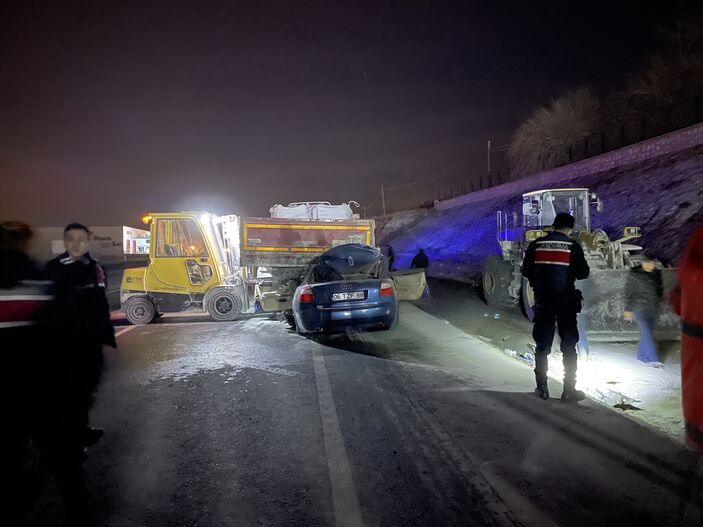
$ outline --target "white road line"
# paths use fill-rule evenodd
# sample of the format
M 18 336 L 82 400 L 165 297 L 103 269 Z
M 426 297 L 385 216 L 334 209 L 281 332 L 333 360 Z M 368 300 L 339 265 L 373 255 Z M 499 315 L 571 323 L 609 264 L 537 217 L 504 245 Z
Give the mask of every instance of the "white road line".
M 106 294 L 112 294 L 120 292 L 120 289 L 114 289 L 116 290 L 108 291 L 107 292 Z
M 335 522 L 336 527 L 363 527 L 363 521 L 361 515 L 351 470 L 339 424 L 338 418 L 324 357 L 318 345 L 313 348 L 313 363 L 317 389 L 319 408 L 322 423 L 325 451 L 332 494 Z
M 131 325 L 132 326 L 128 326 L 121 329 L 116 332 L 115 337 L 118 337 L 123 334 L 134 329 L 136 329 L 137 326 Z

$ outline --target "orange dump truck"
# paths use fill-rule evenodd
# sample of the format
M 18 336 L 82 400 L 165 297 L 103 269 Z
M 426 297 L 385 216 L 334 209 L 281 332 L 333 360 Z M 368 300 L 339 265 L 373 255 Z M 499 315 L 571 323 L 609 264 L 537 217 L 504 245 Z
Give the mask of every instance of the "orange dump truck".
M 375 242 L 374 233 L 375 225 L 373 220 L 314 220 L 279 218 L 246 218 L 241 221 L 241 265 L 271 268 L 305 266 L 316 256 L 335 246 L 351 243 L 357 243 L 373 246 Z
M 249 280 L 255 282 L 251 295 L 264 312 L 275 312 L 288 313 L 291 308 L 293 296 L 299 280 L 310 262 L 316 257 L 335 246 L 352 243 L 359 243 L 371 246 L 375 244 L 375 222 L 371 220 L 347 219 L 262 218 L 244 218 L 240 225 L 241 250 L 240 255 L 240 265 L 246 269 Z

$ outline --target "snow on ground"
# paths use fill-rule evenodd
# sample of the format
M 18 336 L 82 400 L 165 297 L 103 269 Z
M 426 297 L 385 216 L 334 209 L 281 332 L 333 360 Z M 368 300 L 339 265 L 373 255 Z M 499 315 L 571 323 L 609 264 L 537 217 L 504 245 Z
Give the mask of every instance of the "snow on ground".
M 476 284 L 485 256 L 500 253 L 496 238 L 496 211 L 505 211 L 509 215 L 520 208 L 522 193 L 543 188 L 586 187 L 597 193 L 604 203 L 604 211 L 593 215 L 593 228 L 603 228 L 612 238 L 617 238 L 625 226 L 640 226 L 643 236 L 634 243 L 644 246 L 645 251 L 666 262 L 676 262 L 692 232 L 703 223 L 703 145 L 699 139 L 677 151 L 666 151 L 667 142 L 677 139 L 674 134 L 653 140 L 643 149 L 648 155 L 627 157 L 629 152 L 607 156 L 627 158 L 629 162 L 616 166 L 597 159 L 583 161 L 603 169 L 588 171 L 574 165 L 574 171 L 568 166 L 459 198 L 456 206 L 445 205 L 433 210 L 408 211 L 378 220 L 377 239 L 380 245 L 389 244 L 394 248 L 397 268 L 407 267 L 419 248 L 424 248 L 430 257 L 429 276 L 454 280 L 455 285 L 447 286 L 455 295 L 445 295 L 439 303 L 433 290 L 433 302 L 422 308 L 443 318 L 470 334 L 485 340 L 508 355 L 530 363 L 530 325 L 514 312 L 494 313 L 478 300 L 473 290 L 455 282 Z M 655 369 L 635 362 L 636 343 L 591 342 L 589 361 L 582 361 L 579 376 L 579 387 L 608 406 L 620 405 L 621 410 L 678 439 L 682 438 L 678 344 L 672 344 L 663 369 Z M 561 379 L 561 361 L 556 352 L 550 362 L 551 376 Z M 690 135 L 701 132 L 697 128 L 680 133 Z
M 663 368 L 655 368 L 636 362 L 637 333 L 632 333 L 630 342 L 609 342 L 590 338 L 588 357 L 583 353 L 579 363 L 577 387 L 599 402 L 630 417 L 637 419 L 679 441 L 683 441 L 682 414 L 680 396 L 680 343 L 675 342 L 661 342 Z M 491 311 L 477 296 L 473 287 L 448 281 L 431 280 L 431 297 L 417 304 L 420 308 L 468 334 L 489 344 L 496 350 L 524 364 L 526 378 L 532 380 L 534 344 L 531 335 L 531 325 L 517 310 Z M 549 363 L 550 378 L 559 383 L 564 378 L 558 337 L 556 337 Z M 560 397 L 562 387 L 551 381 L 552 397 Z
M 594 399 L 640 420 L 678 440 L 683 441 L 683 425 L 680 395 L 680 356 L 677 348 L 668 355 L 664 368 L 655 368 L 635 361 L 637 343 L 596 343 L 591 345 L 590 354 L 579 361 L 578 378 L 578 387 Z M 556 352 L 550 356 L 550 377 L 560 382 L 563 377 L 563 371 L 560 353 Z

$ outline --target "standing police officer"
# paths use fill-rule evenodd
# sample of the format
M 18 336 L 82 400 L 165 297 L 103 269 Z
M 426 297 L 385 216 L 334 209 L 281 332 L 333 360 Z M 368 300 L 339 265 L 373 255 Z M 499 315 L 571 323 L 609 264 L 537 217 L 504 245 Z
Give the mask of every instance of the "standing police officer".
M 62 369 L 63 378 L 67 385 L 63 387 L 73 416 L 72 424 L 79 441 L 88 446 L 99 440 L 103 433 L 101 429 L 88 427 L 88 415 L 93 402 L 93 397 L 100 380 L 103 364 L 103 345 L 116 346 L 113 326 L 110 321 L 110 313 L 106 295 L 106 279 L 102 266 L 87 252 L 91 231 L 82 224 L 74 223 L 67 226 L 64 231 L 65 253 L 48 262 L 44 270 L 46 277 L 54 282 L 57 310 L 56 323 L 60 332 L 61 362 L 57 367 Z
M 522 270 L 523 276 L 528 279 L 534 291 L 535 296 L 533 336 L 536 344 L 535 362 L 536 394 L 543 399 L 549 399 L 549 392 L 547 382 L 548 356 L 551 351 L 556 325 L 561 339 L 561 351 L 563 356 L 564 378 L 564 389 L 561 397 L 563 401 L 573 402 L 583 400 L 586 394 L 576 388 L 577 352 L 576 347 L 579 340 L 577 325 L 577 314 L 581 311 L 583 298 L 580 291 L 575 288 L 574 281 L 588 278 L 590 270 L 580 244 L 568 236 L 576 223 L 574 217 L 566 213 L 558 213 L 555 218 L 552 232 L 532 242 L 527 249 Z

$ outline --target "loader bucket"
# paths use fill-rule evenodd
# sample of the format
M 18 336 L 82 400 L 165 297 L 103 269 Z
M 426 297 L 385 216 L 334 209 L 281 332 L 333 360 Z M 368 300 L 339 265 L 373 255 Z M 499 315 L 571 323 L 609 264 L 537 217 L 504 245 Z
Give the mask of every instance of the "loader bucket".
M 625 290 L 629 269 L 622 270 L 602 269 L 591 269 L 590 277 L 586 280 L 577 282 L 577 288 L 582 291 L 584 298 L 584 306 L 580 319 L 590 335 L 600 333 L 604 334 L 623 335 L 629 333 L 637 334 L 638 329 L 636 324 L 624 320 L 625 302 Z M 665 294 L 660 307 L 660 313 L 657 324 L 657 329 L 663 334 L 675 336 L 679 330 L 680 324 L 679 319 L 673 311 L 668 300 L 670 292 L 676 284 L 677 278 L 675 269 L 662 269 Z

